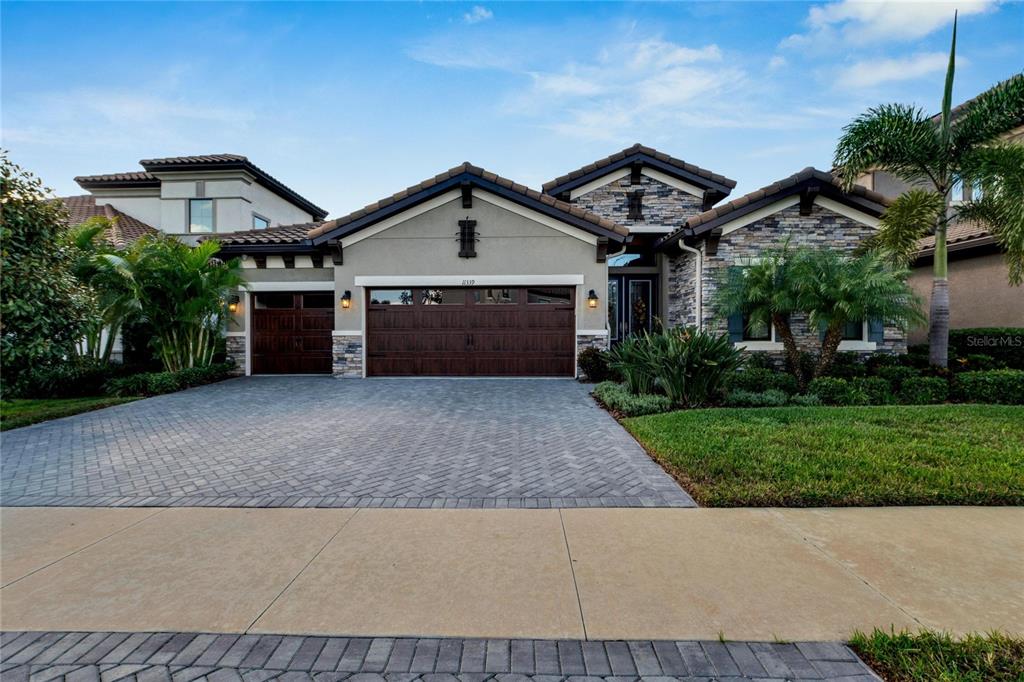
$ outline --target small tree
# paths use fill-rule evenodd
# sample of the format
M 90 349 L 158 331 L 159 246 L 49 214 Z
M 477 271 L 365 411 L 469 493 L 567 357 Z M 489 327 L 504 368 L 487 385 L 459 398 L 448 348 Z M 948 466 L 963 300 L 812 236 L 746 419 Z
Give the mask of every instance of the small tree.
M 1011 281 L 1019 283 L 1024 272 L 1024 194 L 1021 179 L 1021 152 L 1008 145 L 992 148 L 1000 137 L 1024 121 L 1024 74 L 1016 74 L 962 106 L 954 119 L 952 108 L 952 90 L 955 70 L 956 22 L 954 18 L 953 34 L 940 114 L 937 121 L 919 108 L 901 104 L 886 104 L 870 109 L 847 126 L 836 148 L 834 163 L 846 185 L 851 187 L 864 172 L 887 171 L 915 188 L 897 198 L 884 216 L 877 243 L 886 247 L 903 263 L 916 252 L 917 241 L 931 231 L 935 237 L 932 292 L 929 318 L 930 363 L 944 367 L 948 364 L 949 309 L 947 227 L 952 220 L 977 218 L 986 222 L 1005 251 L 1011 270 Z M 946 209 L 949 193 L 958 181 L 978 182 L 994 195 L 976 208 Z
M 104 256 L 130 284 L 141 309 L 141 314 L 154 330 L 154 349 L 167 371 L 210 365 L 225 323 L 226 303 L 229 293 L 244 285 L 239 259 L 223 261 L 215 257 L 220 245 L 213 240 L 191 247 L 172 237 L 141 238 L 128 252 L 121 255 L 109 254 Z
M 923 321 L 921 302 L 906 281 L 909 272 L 904 268 L 896 268 L 890 265 L 882 254 L 869 252 L 851 258 L 831 249 L 802 250 L 795 259 L 790 272 L 792 289 L 796 292 L 796 307 L 808 314 L 810 324 L 823 330 L 820 352 L 814 371 L 814 377 L 826 375 L 834 361 L 846 323 L 876 320 L 906 329 L 910 324 Z
M 62 238 L 68 216 L 62 204 L 53 200 L 37 178 L 13 163 L 4 154 L 0 159 L 0 205 L 3 211 L 0 226 L 0 248 L 2 252 L 2 282 L 0 286 L 0 354 L 6 386 L 16 386 L 23 373 L 33 367 L 58 363 L 71 357 L 94 308 L 90 292 L 77 281 L 71 271 L 72 257 Z

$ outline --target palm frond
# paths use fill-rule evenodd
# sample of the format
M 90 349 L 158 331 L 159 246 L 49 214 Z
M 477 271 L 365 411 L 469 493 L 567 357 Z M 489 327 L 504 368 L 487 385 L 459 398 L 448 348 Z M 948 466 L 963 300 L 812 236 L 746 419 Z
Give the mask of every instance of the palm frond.
M 964 167 L 969 176 L 980 181 L 984 190 L 981 198 L 962 204 L 957 212 L 957 219 L 963 221 L 976 221 L 985 225 L 1003 251 L 1009 268 L 1010 284 L 1019 285 L 1024 281 L 1024 145 L 1012 143 L 1000 143 L 990 146 L 978 148 L 965 158 Z
M 951 133 L 951 145 L 954 158 L 959 159 L 968 155 L 975 147 L 993 142 L 1008 131 L 1024 124 L 1024 73 L 1018 73 L 981 94 L 974 99 L 964 104 L 953 122 Z
M 911 184 L 926 180 L 938 185 L 945 156 L 935 123 L 922 109 L 902 104 L 885 104 L 870 109 L 844 128 L 834 154 L 834 165 L 844 185 L 851 188 L 860 176 L 869 171 L 878 170 L 887 171 Z
M 909 264 L 919 249 L 917 245 L 920 239 L 929 233 L 945 210 L 945 200 L 938 192 L 920 189 L 911 189 L 893 200 L 880 221 L 880 229 L 864 242 L 865 250 L 881 252 L 891 264 L 903 266 Z

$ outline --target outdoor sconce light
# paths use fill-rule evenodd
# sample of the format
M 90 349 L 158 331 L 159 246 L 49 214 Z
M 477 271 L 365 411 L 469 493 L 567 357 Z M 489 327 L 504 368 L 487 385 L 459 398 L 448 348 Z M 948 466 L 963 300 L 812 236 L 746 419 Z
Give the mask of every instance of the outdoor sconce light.
M 587 300 L 588 308 L 595 309 L 598 307 L 598 296 L 593 288 L 588 292 Z
M 350 290 L 346 290 L 341 298 L 340 302 L 343 309 L 348 309 L 351 307 L 352 297 Z
M 233 314 L 237 312 L 240 300 L 239 295 L 230 295 L 228 303 L 228 311 Z

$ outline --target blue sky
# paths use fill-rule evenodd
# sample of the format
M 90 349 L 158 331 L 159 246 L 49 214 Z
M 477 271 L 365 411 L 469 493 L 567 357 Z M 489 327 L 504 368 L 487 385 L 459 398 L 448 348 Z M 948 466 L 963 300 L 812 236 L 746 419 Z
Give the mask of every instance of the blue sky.
M 912 102 L 932 111 L 938 107 L 954 7 L 961 11 L 955 99 L 966 99 L 1024 67 L 1024 4 L 983 0 L 951 3 L 839 2 L 621 3 L 19 3 L 2 2 L 2 144 L 15 161 L 37 173 L 60 195 L 80 193 L 74 175 L 136 170 L 139 158 L 221 152 L 240 153 L 337 216 L 468 160 L 531 187 L 639 141 L 739 181 L 735 197 L 810 165 L 828 169 L 836 137 L 845 123 L 871 105 L 888 101 Z

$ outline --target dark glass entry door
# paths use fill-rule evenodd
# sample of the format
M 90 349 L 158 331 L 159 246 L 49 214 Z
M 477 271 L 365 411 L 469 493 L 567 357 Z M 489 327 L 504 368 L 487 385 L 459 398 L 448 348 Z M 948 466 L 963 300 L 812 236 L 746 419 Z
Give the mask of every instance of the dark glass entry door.
M 609 337 L 613 343 L 640 331 L 652 331 L 655 319 L 659 316 L 658 306 L 657 275 L 653 274 L 632 275 L 622 274 L 609 275 L 608 296 Z

